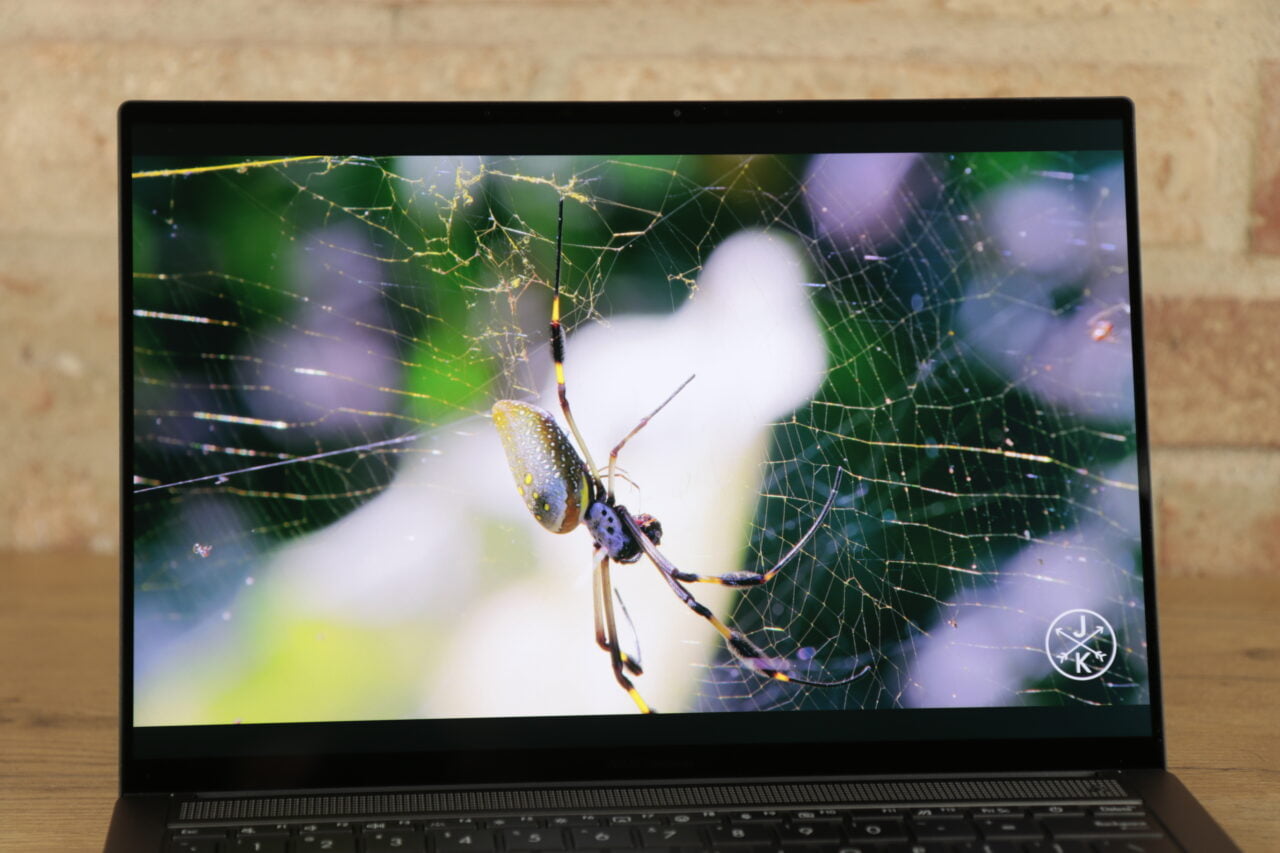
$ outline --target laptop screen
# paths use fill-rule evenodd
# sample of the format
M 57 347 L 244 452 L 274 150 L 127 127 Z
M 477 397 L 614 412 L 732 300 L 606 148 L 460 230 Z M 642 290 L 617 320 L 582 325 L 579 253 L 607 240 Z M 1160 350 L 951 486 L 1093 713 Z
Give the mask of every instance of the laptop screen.
M 419 721 L 458 744 L 493 745 L 525 723 L 589 746 L 595 733 L 663 731 L 616 718 L 677 714 L 698 738 L 737 743 L 799 738 L 791 718 L 848 741 L 946 736 L 1108 737 L 1151 734 L 1153 688 L 1148 650 L 1143 436 L 1136 354 L 1131 145 L 1120 118 L 896 113 L 865 123 L 850 105 L 810 106 L 797 121 L 767 120 L 764 108 L 716 117 L 570 114 L 563 125 L 533 106 L 535 121 L 428 107 L 363 123 L 347 108 L 239 112 L 138 105 L 125 130 L 126 527 L 132 613 L 127 708 L 140 745 L 155 733 L 278 724 Z

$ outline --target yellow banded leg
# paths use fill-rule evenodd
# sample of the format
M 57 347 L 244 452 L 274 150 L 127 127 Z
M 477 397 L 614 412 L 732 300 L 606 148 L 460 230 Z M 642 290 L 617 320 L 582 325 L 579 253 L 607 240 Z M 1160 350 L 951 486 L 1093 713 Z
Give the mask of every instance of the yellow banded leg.
M 816 680 L 790 675 L 785 671 L 790 665 L 786 660 L 768 657 L 761 649 L 740 632 L 729 627 L 704 605 L 699 602 L 680 582 L 680 573 L 652 544 L 646 540 L 641 542 L 642 547 L 679 599 L 696 614 L 707 620 L 724 639 L 732 654 L 755 672 L 778 681 L 811 686 L 831 687 L 850 683 L 870 670 L 869 664 L 842 678 L 827 680 Z M 634 519 L 627 514 L 622 517 L 635 536 L 642 535 Z
M 561 292 L 560 283 L 563 252 L 564 210 L 564 201 L 562 196 L 559 203 L 558 226 L 556 249 L 556 264 L 553 291 L 552 314 L 550 325 L 550 341 L 557 385 L 557 392 L 561 408 L 573 436 L 587 463 L 587 470 L 595 476 L 596 468 L 587 445 L 582 436 L 573 417 L 567 397 L 564 366 L 565 354 L 565 338 L 561 323 Z
M 800 553 L 822 524 L 832 508 L 838 495 L 844 469 L 837 467 L 835 473 L 832 487 L 824 504 L 814 521 L 804 534 L 779 560 L 773 567 L 763 572 L 752 572 L 748 571 L 730 572 L 720 575 L 706 575 L 682 571 L 660 556 L 650 555 L 663 571 L 675 580 L 688 583 L 705 583 L 736 587 L 749 587 L 762 585 L 770 581 Z
M 601 558 L 608 559 L 605 550 L 597 546 L 593 551 L 593 608 L 595 628 L 595 636 L 597 644 L 601 649 L 607 652 L 613 651 L 605 631 L 602 602 L 605 594 L 601 570 Z M 619 651 L 622 662 L 632 674 L 638 676 L 642 674 L 642 669 L 638 661 L 633 659 L 623 651 Z
M 655 713 L 643 698 L 624 672 L 624 657 L 619 649 L 615 618 L 612 603 L 612 591 L 609 568 L 609 558 L 603 550 L 597 549 L 598 558 L 596 565 L 600 589 L 596 599 L 596 606 L 602 610 L 605 630 L 605 641 L 607 645 L 615 678 L 631 698 L 642 713 Z

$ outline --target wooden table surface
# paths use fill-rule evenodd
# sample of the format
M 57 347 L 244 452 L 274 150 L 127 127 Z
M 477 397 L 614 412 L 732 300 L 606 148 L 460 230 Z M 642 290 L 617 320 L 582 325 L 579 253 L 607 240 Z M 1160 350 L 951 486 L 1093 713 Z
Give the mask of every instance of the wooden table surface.
M 0 797 L 0 851 L 101 851 L 116 791 L 117 655 L 115 560 L 101 556 L 0 554 Z M 1280 850 L 1280 577 L 1160 580 L 1161 627 L 1166 682 L 1169 765 L 1246 852 Z

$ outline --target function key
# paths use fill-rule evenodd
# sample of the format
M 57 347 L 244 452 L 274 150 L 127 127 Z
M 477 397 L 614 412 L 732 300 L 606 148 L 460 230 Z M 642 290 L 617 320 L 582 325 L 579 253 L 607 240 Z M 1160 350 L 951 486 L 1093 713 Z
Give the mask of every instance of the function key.
M 613 815 L 608 818 L 608 823 L 612 826 L 647 826 L 661 824 L 656 815 L 648 814 L 631 814 L 629 815 Z
M 236 837 L 240 838 L 259 837 L 270 837 L 289 836 L 291 827 L 287 824 L 276 824 L 274 825 L 266 825 L 246 826 L 239 828 L 236 832 Z
M 600 824 L 599 817 L 592 815 L 556 815 L 547 819 L 548 826 L 567 828 L 596 826 Z
M 409 820 L 396 820 L 392 821 L 375 821 L 365 822 L 361 827 L 363 831 L 390 830 L 399 830 L 404 831 L 413 830 L 416 828 L 413 821 Z
M 859 819 L 867 817 L 898 818 L 904 818 L 910 815 L 912 810 L 898 807 L 881 807 L 869 809 L 859 809 L 851 813 Z
M 483 825 L 489 828 L 502 829 L 520 827 L 530 827 L 541 826 L 540 819 L 530 816 L 517 816 L 515 817 L 499 817 L 486 820 Z
M 720 822 L 719 816 L 713 812 L 696 812 L 692 813 L 678 813 L 667 815 L 667 822 L 672 825 L 680 826 L 687 825 L 701 825 L 716 824 Z
M 972 810 L 973 817 L 984 818 L 1017 817 L 1026 817 L 1026 811 L 1022 809 L 1007 807 L 979 807 Z
M 1085 812 L 1082 808 L 1075 806 L 1053 805 L 1051 806 L 1039 806 L 1033 809 L 1032 816 L 1036 818 L 1061 817 L 1081 817 L 1085 816 Z
M 1091 810 L 1093 814 L 1098 816 L 1117 815 L 1123 815 L 1146 816 L 1146 810 L 1142 805 L 1136 804 L 1126 804 L 1124 805 L 1104 805 L 1096 807 Z
M 947 806 L 949 807 L 927 807 L 914 809 L 911 816 L 916 819 L 953 818 L 962 818 L 966 816 L 963 808 Z

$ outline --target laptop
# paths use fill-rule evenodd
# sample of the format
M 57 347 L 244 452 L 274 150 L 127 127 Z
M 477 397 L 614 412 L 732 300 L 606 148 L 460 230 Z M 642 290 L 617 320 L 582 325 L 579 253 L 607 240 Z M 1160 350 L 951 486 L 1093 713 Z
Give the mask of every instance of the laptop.
M 126 103 L 120 111 L 124 497 L 121 788 L 106 851 L 537 851 L 541 850 L 906 851 L 1219 851 L 1237 849 L 1165 767 L 1145 409 L 1132 103 L 1114 99 L 758 103 Z

